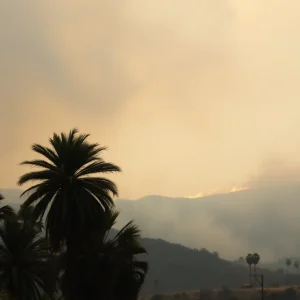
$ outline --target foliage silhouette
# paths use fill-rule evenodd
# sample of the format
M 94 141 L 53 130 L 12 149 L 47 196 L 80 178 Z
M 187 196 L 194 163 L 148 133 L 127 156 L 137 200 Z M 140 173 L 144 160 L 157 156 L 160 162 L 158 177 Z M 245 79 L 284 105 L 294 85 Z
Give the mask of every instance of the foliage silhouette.
M 40 170 L 27 173 L 21 176 L 18 183 L 22 185 L 29 182 L 40 182 L 26 190 L 23 194 L 29 195 L 24 204 L 25 208 L 35 203 L 33 212 L 36 219 L 42 219 L 46 212 L 46 232 L 50 239 L 51 245 L 55 251 L 59 251 L 62 245 L 66 242 L 67 246 L 75 248 L 79 245 L 78 240 L 82 238 L 88 233 L 101 226 L 101 217 L 106 209 L 110 209 L 113 205 L 112 196 L 116 196 L 118 192 L 116 185 L 111 181 L 102 177 L 96 177 L 95 174 L 99 174 L 114 172 L 119 172 L 120 168 L 113 164 L 106 162 L 98 156 L 106 148 L 86 141 L 89 135 L 85 134 L 77 135 L 77 129 L 72 129 L 69 134 L 61 133 L 61 135 L 54 133 L 50 141 L 52 148 L 45 147 L 37 144 L 32 145 L 33 151 L 43 156 L 45 160 L 40 160 L 24 161 L 22 164 L 36 167 Z
M 39 231 L 35 226 L 31 226 L 26 222 L 15 215 L 15 217 L 7 218 L 0 224 L 0 289 L 7 292 L 12 299 L 25 300 L 37 300 L 41 299 L 46 291 L 49 291 L 47 284 L 49 282 L 46 278 L 46 275 L 49 269 L 48 261 L 50 252 L 45 239 L 39 235 Z
M 148 263 L 143 260 L 137 260 L 136 256 L 146 254 L 146 250 L 141 245 L 139 239 L 140 232 L 131 220 L 114 238 L 109 238 L 109 233 L 119 214 L 113 210 L 113 197 L 118 195 L 117 186 L 110 180 L 102 177 L 102 174 L 122 171 L 119 167 L 111 163 L 104 161 L 99 155 L 107 148 L 87 142 L 88 134 L 78 134 L 77 130 L 73 129 L 68 133 L 54 134 L 50 140 L 50 147 L 45 147 L 35 143 L 32 147 L 33 151 L 43 156 L 42 159 L 24 161 L 22 165 L 37 167 L 37 170 L 25 174 L 18 180 L 19 186 L 34 181 L 34 186 L 29 188 L 22 194 L 27 196 L 18 215 L 24 219 L 23 228 L 33 228 L 37 231 L 42 229 L 44 216 L 46 237 L 51 247 L 51 262 L 54 266 L 51 277 L 57 277 L 60 284 L 63 299 L 98 299 L 102 297 L 109 299 L 125 299 L 132 300 L 137 299 L 139 291 L 143 283 L 148 270 Z M 52 281 L 51 290 L 56 286 Z
M 64 295 L 69 299 L 98 299 L 102 297 L 106 299 L 124 299 L 133 300 L 138 298 L 138 294 L 143 283 L 148 270 L 148 262 L 136 259 L 138 255 L 146 254 L 146 249 L 140 245 L 140 232 L 132 221 L 127 224 L 113 237 L 109 237 L 111 228 L 114 225 L 119 213 L 114 211 L 107 210 L 105 213 L 105 227 L 99 233 L 93 249 L 89 248 L 68 267 L 67 256 L 62 256 L 64 272 L 62 278 L 62 290 Z
M 11 206 L 7 205 L 5 205 L 0 207 L 0 220 L 4 220 L 5 218 L 10 217 L 14 215 L 14 211 Z M 0 196 L 0 201 L 4 200 L 4 198 L 1 193 Z
M 287 267 L 290 267 L 292 263 L 292 261 L 289 257 L 288 259 L 287 257 L 286 262 Z
M 246 261 L 249 266 L 249 282 L 251 286 L 252 283 L 252 270 L 253 260 L 253 256 L 250 252 L 246 257 Z
M 258 253 L 254 253 L 252 256 L 252 262 L 254 266 L 254 275 L 256 275 L 256 267 L 260 260 L 260 255 Z

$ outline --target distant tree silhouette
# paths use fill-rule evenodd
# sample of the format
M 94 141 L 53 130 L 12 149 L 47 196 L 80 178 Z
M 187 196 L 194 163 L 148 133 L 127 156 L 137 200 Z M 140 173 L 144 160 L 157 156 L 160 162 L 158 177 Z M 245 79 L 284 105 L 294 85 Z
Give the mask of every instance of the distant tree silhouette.
M 289 258 L 287 258 L 285 262 L 287 267 L 290 267 L 292 263 L 292 260 Z
M 14 215 L 14 211 L 11 206 L 7 205 L 5 205 L 0 207 L 0 220 L 3 220 L 7 217 L 12 216 Z M 0 201 L 4 200 L 4 198 L 1 193 L 0 196 Z
M 251 286 L 252 283 L 252 270 L 253 260 L 253 256 L 250 252 L 246 257 L 246 261 L 249 266 L 249 282 Z
M 252 260 L 254 267 L 254 275 L 256 275 L 256 265 L 259 263 L 260 259 L 260 255 L 258 253 L 254 253 L 252 256 Z
M 297 270 L 299 267 L 299 262 L 297 261 L 294 262 L 294 266 Z

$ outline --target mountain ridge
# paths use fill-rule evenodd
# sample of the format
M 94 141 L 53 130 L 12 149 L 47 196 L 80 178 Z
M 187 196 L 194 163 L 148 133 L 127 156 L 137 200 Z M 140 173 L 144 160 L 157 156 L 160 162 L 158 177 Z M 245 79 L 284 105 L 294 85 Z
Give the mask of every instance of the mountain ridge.
M 300 251 L 300 242 L 295 238 L 300 230 L 300 220 L 297 214 L 300 209 L 300 185 L 288 185 L 251 189 L 196 198 L 169 197 L 156 195 L 149 195 L 136 200 L 117 199 L 115 202 L 117 210 L 121 212 L 117 225 L 118 229 L 133 218 L 141 229 L 145 237 L 154 238 L 160 238 L 168 241 L 185 245 L 191 248 L 205 248 L 218 252 L 227 259 L 234 260 L 248 252 L 259 252 L 264 260 L 273 260 L 279 257 L 297 256 Z M 2 189 L 1 191 L 10 203 L 16 206 L 22 201 L 16 198 L 22 191 L 15 189 L 11 191 Z

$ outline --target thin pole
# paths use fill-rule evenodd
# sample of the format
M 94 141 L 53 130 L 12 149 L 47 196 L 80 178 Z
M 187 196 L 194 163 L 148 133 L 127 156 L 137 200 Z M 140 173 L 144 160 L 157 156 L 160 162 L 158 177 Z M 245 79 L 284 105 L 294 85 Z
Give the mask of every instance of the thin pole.
M 264 300 L 264 275 L 261 275 L 261 300 Z

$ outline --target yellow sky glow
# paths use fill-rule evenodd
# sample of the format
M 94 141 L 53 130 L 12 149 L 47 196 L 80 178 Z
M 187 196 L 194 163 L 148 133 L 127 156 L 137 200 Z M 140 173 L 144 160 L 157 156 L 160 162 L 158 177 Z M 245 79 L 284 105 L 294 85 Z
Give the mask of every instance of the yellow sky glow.
M 18 176 L 27 170 L 17 165 L 20 161 L 32 158 L 30 145 L 36 142 L 45 144 L 53 131 L 66 131 L 75 126 L 81 131 L 91 133 L 91 140 L 110 146 L 104 158 L 122 166 L 123 173 L 112 177 L 118 183 L 121 197 L 133 199 L 149 194 L 177 196 L 226 188 L 234 182 L 240 184 L 266 171 L 261 168 L 268 159 L 279 159 L 292 164 L 299 164 L 300 132 L 300 91 L 298 85 L 300 69 L 300 2 L 295 0 L 285 2 L 280 0 L 250 1 L 228 0 L 181 1 L 177 0 L 130 1 L 58 0 L 48 2 L 29 0 L 26 4 L 4 1 L 0 10 L 0 34 L 2 49 L 0 55 L 0 115 L 1 157 L 0 187 L 15 187 Z

